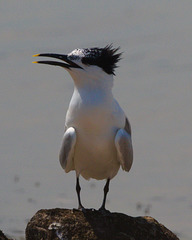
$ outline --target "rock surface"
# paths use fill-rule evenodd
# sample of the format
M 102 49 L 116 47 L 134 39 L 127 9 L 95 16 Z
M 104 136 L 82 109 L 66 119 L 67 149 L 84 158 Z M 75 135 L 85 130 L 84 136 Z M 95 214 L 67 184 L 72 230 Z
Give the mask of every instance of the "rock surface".
M 26 240 L 179 240 L 175 234 L 174 234 L 164 226 L 151 217 L 131 217 L 121 213 L 109 213 L 88 209 L 87 208 L 85 213 L 79 210 L 60 209 L 56 208 L 58 209 L 39 210 L 32 218 L 28 224 L 26 230 Z
M 0 231 L 0 240 L 12 240 L 10 239 L 9 239 L 5 236 L 1 230 Z

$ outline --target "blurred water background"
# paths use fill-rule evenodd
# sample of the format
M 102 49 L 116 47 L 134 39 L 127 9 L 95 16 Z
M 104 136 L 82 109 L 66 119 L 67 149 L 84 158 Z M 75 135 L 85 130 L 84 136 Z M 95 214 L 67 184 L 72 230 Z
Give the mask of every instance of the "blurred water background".
M 112 211 L 122 212 L 133 216 L 150 215 L 176 233 L 183 240 L 192 239 L 192 166 L 191 162 L 192 152 L 192 83 L 191 79 L 192 75 L 192 1 L 169 0 L 130 0 L 64 1 L 54 0 L 28 1 L 24 0 L 10 1 L 0 1 L 0 228 L 7 234 L 18 239 L 23 236 L 27 222 L 39 209 L 60 207 L 65 208 L 72 208 L 77 206 L 75 187 L 75 173 L 64 174 L 58 160 L 58 154 L 63 133 L 65 113 L 73 90 L 73 84 L 69 75 L 61 68 L 32 64 L 32 55 L 40 52 L 67 53 L 76 48 L 91 47 L 103 47 L 111 42 L 116 47 L 121 46 L 123 57 L 116 72 L 114 94 L 126 112 L 132 125 L 134 153 L 134 163 L 130 173 L 119 172 L 116 178 L 112 181 L 108 197 L 107 208 Z M 104 181 L 100 182 L 94 181 L 87 182 L 81 179 L 83 204 L 87 207 L 98 208 L 102 202 Z

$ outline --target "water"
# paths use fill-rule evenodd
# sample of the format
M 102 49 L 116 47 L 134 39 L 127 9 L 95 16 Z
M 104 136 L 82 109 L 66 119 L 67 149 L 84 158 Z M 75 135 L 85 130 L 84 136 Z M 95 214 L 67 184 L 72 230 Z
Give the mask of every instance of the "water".
M 192 99 L 191 89 L 192 61 L 191 1 L 154 1 L 150 0 L 142 1 L 102 1 L 31 1 L 1 1 L 0 6 L 0 124 L 0 167 L 0 227 L 5 233 L 18 239 L 24 235 L 24 230 L 29 219 L 41 208 L 52 208 L 57 207 L 72 208 L 77 206 L 75 187 L 75 173 L 64 174 L 58 160 L 58 154 L 63 133 L 64 118 L 73 89 L 73 83 L 66 71 L 59 68 L 31 64 L 33 54 L 43 52 L 67 53 L 77 47 L 90 47 L 97 46 L 102 47 L 112 42 L 115 47 L 120 46 L 124 54 L 116 73 L 114 94 L 126 112 L 132 125 L 134 150 L 134 163 L 130 173 L 119 172 L 117 176 L 111 183 L 107 206 L 111 211 L 119 211 L 133 216 L 150 215 L 178 234 L 182 240 L 191 239 L 192 208 L 191 175 L 192 167 L 191 162 L 192 150 L 191 146 L 192 138 L 192 111 L 190 106 Z M 87 182 L 81 179 L 82 187 L 82 200 L 85 206 L 98 208 L 102 200 L 102 190 L 104 182 L 91 181 Z

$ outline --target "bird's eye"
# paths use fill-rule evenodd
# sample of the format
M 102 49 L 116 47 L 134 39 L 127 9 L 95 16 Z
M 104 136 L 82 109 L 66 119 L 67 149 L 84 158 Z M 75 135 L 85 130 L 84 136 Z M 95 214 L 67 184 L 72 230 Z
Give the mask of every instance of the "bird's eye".
M 83 64 L 88 65 L 97 65 L 96 60 L 96 59 L 88 57 L 83 57 L 81 60 Z
M 82 63 L 85 64 L 89 64 L 87 62 L 87 58 L 83 57 L 81 60 Z

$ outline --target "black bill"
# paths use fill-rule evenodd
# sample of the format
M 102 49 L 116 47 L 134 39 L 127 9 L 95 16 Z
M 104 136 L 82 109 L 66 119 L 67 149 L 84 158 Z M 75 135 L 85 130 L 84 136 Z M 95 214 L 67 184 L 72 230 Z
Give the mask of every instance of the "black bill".
M 47 53 L 45 53 L 41 54 L 37 54 L 32 56 L 35 57 L 47 57 L 59 59 L 60 60 L 65 62 L 49 61 L 36 61 L 32 63 L 36 63 L 52 65 L 63 67 L 68 69 L 73 68 L 79 68 L 83 69 L 82 67 L 73 62 L 74 61 L 69 60 L 67 55 L 59 54 Z

